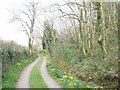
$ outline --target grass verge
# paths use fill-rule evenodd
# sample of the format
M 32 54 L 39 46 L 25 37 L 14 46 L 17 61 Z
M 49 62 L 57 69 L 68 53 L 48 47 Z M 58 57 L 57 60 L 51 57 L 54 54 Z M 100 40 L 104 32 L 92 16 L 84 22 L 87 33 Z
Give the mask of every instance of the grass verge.
M 2 88 L 15 88 L 15 86 L 20 74 L 24 67 L 30 63 L 36 58 L 37 58 L 37 55 L 33 55 L 35 56 L 32 56 L 28 59 L 22 60 L 18 62 L 9 68 L 3 76 L 2 83 Z
M 43 60 L 42 60 L 38 61 L 38 62 L 33 68 L 31 72 L 30 79 L 30 87 L 33 88 L 47 88 L 47 87 L 40 73 L 40 67 Z

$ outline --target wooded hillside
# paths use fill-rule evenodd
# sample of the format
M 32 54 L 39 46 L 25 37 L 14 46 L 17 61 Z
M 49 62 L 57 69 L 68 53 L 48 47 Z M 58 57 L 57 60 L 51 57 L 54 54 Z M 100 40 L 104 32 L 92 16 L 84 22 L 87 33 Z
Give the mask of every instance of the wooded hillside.
M 118 4 L 114 2 L 91 2 L 69 1 L 62 5 L 58 4 L 51 5 L 53 10 L 50 11 L 53 13 L 57 12 L 60 14 L 57 16 L 57 20 L 59 20 L 58 25 L 61 26 L 58 30 L 54 28 L 55 26 L 54 27 L 55 24 L 50 21 L 48 21 L 44 22 L 43 48 L 48 50 L 47 51 L 50 56 L 50 60 L 51 62 L 55 67 L 55 68 L 59 69 L 73 76 L 77 76 L 78 78 L 88 82 L 94 82 L 99 85 L 106 87 L 117 87 L 118 73 L 118 31 L 117 27 L 118 21 L 118 12 L 117 10 Z M 55 22 L 56 18 L 52 21 Z

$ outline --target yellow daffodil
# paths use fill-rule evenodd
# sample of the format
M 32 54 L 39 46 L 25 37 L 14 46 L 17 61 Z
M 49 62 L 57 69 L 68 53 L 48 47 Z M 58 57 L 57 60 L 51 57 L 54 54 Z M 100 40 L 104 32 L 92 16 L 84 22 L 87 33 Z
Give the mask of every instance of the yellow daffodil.
M 73 77 L 73 79 L 76 79 L 76 77 Z
M 44 55 L 47 57 L 48 57 L 48 55 Z
M 51 69 L 54 70 L 56 69 Z
M 90 88 L 89 84 L 88 86 L 87 84 L 87 88 Z
M 64 76 L 63 77 L 63 78 L 67 78 L 69 76 L 66 75 Z
M 73 77 L 68 77 L 72 80 L 73 80 Z
M 20 66 L 20 63 L 17 63 L 18 66 Z
M 63 73 L 66 74 L 66 72 Z

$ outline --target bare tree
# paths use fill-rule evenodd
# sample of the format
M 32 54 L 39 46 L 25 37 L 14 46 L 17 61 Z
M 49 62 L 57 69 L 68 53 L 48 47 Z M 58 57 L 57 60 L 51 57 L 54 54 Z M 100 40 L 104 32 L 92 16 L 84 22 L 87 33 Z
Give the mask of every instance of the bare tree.
M 65 4 L 63 5 L 55 4 L 54 7 L 55 5 L 62 14 L 62 16 L 61 17 L 73 19 L 73 20 L 78 22 L 78 28 L 79 26 L 78 31 L 78 33 L 76 33 L 80 35 L 77 35 L 79 40 L 78 39 L 79 46 L 80 44 L 79 48 L 79 50 L 81 46 L 82 48 L 83 54 L 86 55 L 85 46 L 85 44 L 83 38 L 83 29 L 82 24 L 86 22 L 84 21 L 82 13 L 83 13 L 83 8 L 86 8 L 87 7 L 82 4 L 83 3 L 77 2 L 73 2 L 69 1 L 71 2 L 65 2 Z M 68 12 L 63 9 L 62 8 L 62 7 L 66 7 L 70 12 Z M 72 29 L 75 30 L 74 32 L 76 32 L 76 30 L 77 29 Z M 81 6 L 82 8 L 80 8 Z
M 35 38 L 34 34 L 35 30 L 36 32 L 35 27 L 37 23 L 36 21 L 38 17 L 38 7 L 39 3 L 37 2 L 30 2 L 27 4 L 25 4 L 25 9 L 27 10 L 19 10 L 20 14 L 18 15 L 14 15 L 12 19 L 12 21 L 19 21 L 22 26 L 23 30 L 21 31 L 24 31 L 27 35 L 28 39 L 28 43 L 30 55 L 32 52 L 32 48 L 34 40 L 34 36 Z

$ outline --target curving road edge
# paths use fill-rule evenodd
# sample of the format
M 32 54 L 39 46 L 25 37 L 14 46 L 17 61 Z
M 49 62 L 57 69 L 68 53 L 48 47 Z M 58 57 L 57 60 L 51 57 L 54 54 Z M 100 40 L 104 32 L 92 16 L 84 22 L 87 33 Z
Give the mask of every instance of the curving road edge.
M 34 60 L 36 61 L 34 61 L 24 68 L 20 75 L 18 80 L 17 81 L 15 88 L 19 88 L 17 89 L 22 88 L 30 88 L 29 82 L 30 74 L 32 70 L 33 67 L 37 64 L 39 60 L 43 59 L 43 61 L 40 68 L 40 73 L 43 79 L 50 90 L 55 90 L 55 88 L 61 88 L 60 90 L 63 90 L 58 83 L 52 78 L 50 76 L 46 68 L 46 57 L 42 56 L 40 56 L 36 59 Z
M 20 76 L 16 84 L 16 87 L 14 88 L 30 88 L 29 84 L 29 80 L 31 71 L 34 66 L 40 59 L 40 57 L 36 58 L 38 59 L 34 59 L 36 60 L 34 61 L 24 68 L 20 75 Z
M 45 82 L 49 89 L 50 88 L 61 88 L 59 84 L 57 84 L 57 83 L 53 78 L 52 79 L 48 73 L 48 72 L 46 68 L 46 57 L 43 56 L 42 59 L 43 57 L 43 61 L 41 65 L 40 71 L 43 78 Z

